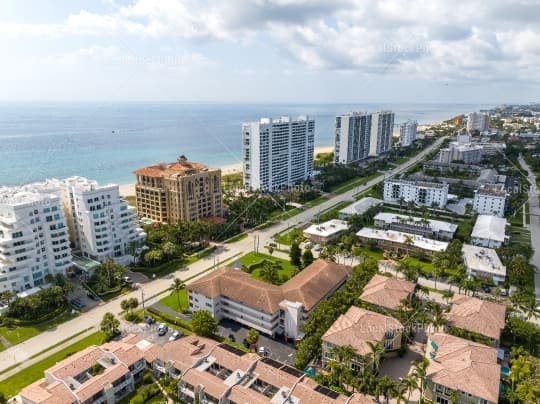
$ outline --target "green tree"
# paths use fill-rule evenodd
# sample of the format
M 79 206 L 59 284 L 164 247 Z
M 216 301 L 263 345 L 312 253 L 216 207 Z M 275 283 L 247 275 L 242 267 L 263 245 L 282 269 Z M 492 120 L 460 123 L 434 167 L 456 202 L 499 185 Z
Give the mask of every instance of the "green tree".
M 278 270 L 281 269 L 280 265 L 274 262 L 269 261 L 265 260 L 261 268 L 260 275 L 261 279 L 266 282 L 273 284 L 278 284 L 280 281 Z
M 167 258 L 169 260 L 176 254 L 177 250 L 177 246 L 173 243 L 169 241 L 168 241 L 164 243 L 161 248 L 163 252 L 163 253 Z
M 104 314 L 104 315 L 100 324 L 101 331 L 103 331 L 107 341 L 113 338 L 120 333 L 119 327 L 120 323 L 118 319 L 112 313 L 108 312 Z
M 300 267 L 302 262 L 301 261 L 301 250 L 297 241 L 293 241 L 290 248 L 290 260 L 291 264 Z
M 185 287 L 186 286 L 184 282 L 179 278 L 175 278 L 172 283 L 170 287 L 171 293 L 171 295 L 176 294 L 177 300 L 177 302 L 179 310 L 182 310 L 180 299 L 180 293 Z
M 193 331 L 198 335 L 205 337 L 209 337 L 213 336 L 216 332 L 218 328 L 218 323 L 207 310 L 198 310 L 193 313 L 192 318 L 192 323 Z
M 259 335 L 260 335 L 258 330 L 252 328 L 250 329 L 249 329 L 246 335 L 246 340 L 248 344 L 253 345 L 257 344 L 258 338 L 259 340 Z
M 312 252 L 309 248 L 305 250 L 302 255 L 302 263 L 304 267 L 306 267 L 310 265 L 314 261 L 314 257 Z
M 420 397 L 423 397 L 423 393 L 425 384 L 425 380 L 427 373 L 427 369 L 429 362 L 427 358 L 423 357 L 419 362 L 413 361 L 412 366 L 413 370 L 411 374 L 417 380 L 417 384 L 420 390 Z

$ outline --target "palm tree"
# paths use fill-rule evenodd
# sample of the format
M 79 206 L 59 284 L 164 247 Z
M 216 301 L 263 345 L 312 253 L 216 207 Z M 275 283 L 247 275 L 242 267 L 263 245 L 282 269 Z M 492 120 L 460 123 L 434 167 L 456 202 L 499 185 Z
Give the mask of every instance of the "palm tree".
M 5 300 L 7 304 L 8 308 L 11 303 L 12 299 L 16 296 L 15 295 L 12 291 L 8 290 L 3 292 L 2 293 L 0 296 L 1 296 L 2 300 Z
M 459 403 L 460 395 L 458 391 L 456 390 L 452 390 L 449 396 L 450 402 L 452 404 L 457 404 Z
M 181 279 L 177 278 L 176 277 L 170 287 L 171 291 L 171 295 L 176 293 L 177 298 L 177 302 L 179 310 L 181 310 L 180 293 L 181 290 L 185 288 L 185 284 Z
M 416 379 L 413 374 L 409 374 L 401 380 L 401 383 L 407 393 L 407 402 L 410 402 L 410 398 L 414 390 L 418 389 L 418 384 Z
M 379 393 L 381 393 L 385 399 L 385 402 L 388 404 L 390 398 L 394 397 L 397 393 L 397 383 L 388 376 L 386 375 L 378 380 L 378 387 Z M 376 396 L 378 401 L 379 396 Z
M 403 244 L 406 246 L 407 254 L 410 254 L 410 246 L 414 245 L 414 241 L 412 236 L 407 234 L 404 237 Z
M 381 362 L 385 354 L 385 348 L 382 342 L 378 342 L 366 341 L 371 351 L 369 355 L 371 357 L 373 366 L 374 374 L 378 374 L 380 367 Z
M 429 362 L 427 358 L 423 357 L 419 362 L 413 361 L 412 363 L 413 369 L 412 376 L 415 378 L 420 389 L 420 394 L 421 400 L 423 397 L 423 393 L 426 375 L 427 375 L 427 369 Z

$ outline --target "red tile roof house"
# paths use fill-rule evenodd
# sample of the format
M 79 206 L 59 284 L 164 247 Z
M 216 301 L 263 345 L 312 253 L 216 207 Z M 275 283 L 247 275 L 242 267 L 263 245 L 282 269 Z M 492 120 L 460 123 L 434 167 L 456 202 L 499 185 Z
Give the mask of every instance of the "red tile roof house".
M 415 283 L 391 277 L 376 274 L 373 277 L 364 288 L 359 300 L 367 303 L 375 308 L 385 312 L 394 312 L 399 306 L 404 299 L 413 299 L 416 287 Z
M 426 357 L 429 362 L 426 373 L 426 385 L 424 391 L 424 397 L 435 403 L 448 404 L 452 402 L 453 392 L 457 392 L 459 399 L 458 404 L 478 403 L 483 404 L 497 404 L 499 398 L 500 366 L 497 362 L 497 349 L 473 342 L 465 339 L 442 333 L 435 333 L 430 335 L 426 349 Z
M 283 363 L 267 358 L 262 358 L 253 353 L 247 353 L 212 340 L 192 335 L 167 343 L 161 347 L 156 345 L 151 353 L 155 356 L 152 367 L 156 372 L 179 379 L 178 386 L 179 397 L 182 402 L 191 403 L 196 402 L 242 404 L 285 403 L 312 404 L 373 404 L 374 400 L 359 393 L 347 397 L 317 384 L 302 372 Z

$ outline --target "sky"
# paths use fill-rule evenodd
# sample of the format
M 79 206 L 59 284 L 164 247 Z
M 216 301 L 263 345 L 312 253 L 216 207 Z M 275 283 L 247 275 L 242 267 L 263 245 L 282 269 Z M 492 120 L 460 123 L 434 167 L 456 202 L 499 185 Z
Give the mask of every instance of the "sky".
M 514 0 L 200 0 L 0 0 L 0 101 L 140 101 L 219 102 L 304 102 L 483 103 L 490 104 L 540 101 L 540 0 Z

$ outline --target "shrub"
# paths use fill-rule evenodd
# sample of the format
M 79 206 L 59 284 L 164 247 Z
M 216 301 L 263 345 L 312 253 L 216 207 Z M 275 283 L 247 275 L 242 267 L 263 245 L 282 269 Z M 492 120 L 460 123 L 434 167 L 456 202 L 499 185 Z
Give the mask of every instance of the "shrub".
M 191 323 L 187 321 L 181 319 L 160 311 L 154 308 L 150 307 L 145 310 L 157 317 L 162 319 L 167 322 L 172 324 L 183 328 L 189 331 L 193 331 L 193 328 Z

